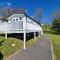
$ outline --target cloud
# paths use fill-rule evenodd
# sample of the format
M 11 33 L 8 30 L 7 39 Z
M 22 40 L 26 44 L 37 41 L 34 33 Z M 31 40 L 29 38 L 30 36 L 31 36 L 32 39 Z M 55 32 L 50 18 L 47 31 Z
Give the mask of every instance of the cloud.
M 11 3 L 9 2 L 5 3 L 8 5 L 6 6 L 11 6 Z
M 10 6 L 13 5 L 9 2 L 4 2 L 6 3 L 2 2 L 4 3 L 0 3 L 0 6 Z

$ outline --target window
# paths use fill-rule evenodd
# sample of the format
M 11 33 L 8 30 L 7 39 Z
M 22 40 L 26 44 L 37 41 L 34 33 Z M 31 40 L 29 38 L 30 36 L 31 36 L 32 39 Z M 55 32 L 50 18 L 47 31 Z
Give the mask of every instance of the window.
M 12 20 L 15 21 L 15 19 Z
M 22 20 L 22 17 L 18 18 L 21 20 Z
M 18 21 L 18 19 L 15 20 Z

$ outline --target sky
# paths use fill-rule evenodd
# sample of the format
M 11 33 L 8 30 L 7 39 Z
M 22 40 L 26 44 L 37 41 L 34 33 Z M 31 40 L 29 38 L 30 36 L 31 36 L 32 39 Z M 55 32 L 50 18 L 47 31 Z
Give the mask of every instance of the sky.
M 5 5 L 8 6 L 14 7 L 17 8 L 26 8 L 27 10 L 27 14 L 30 16 L 34 16 L 35 9 L 37 8 L 41 8 L 43 12 L 42 15 L 41 22 L 44 23 L 51 23 L 53 19 L 52 16 L 56 10 L 57 11 L 59 8 L 60 10 L 60 0 L 0 0 L 0 7 L 4 5 L 5 7 Z

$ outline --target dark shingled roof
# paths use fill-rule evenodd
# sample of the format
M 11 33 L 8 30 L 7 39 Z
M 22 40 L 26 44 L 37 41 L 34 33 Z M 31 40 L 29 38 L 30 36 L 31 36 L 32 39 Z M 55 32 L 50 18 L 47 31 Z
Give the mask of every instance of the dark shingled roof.
M 24 14 L 25 16 L 30 18 L 30 19 L 34 21 L 40 25 L 41 25 L 40 22 L 37 21 L 33 18 L 32 18 L 26 14 Z

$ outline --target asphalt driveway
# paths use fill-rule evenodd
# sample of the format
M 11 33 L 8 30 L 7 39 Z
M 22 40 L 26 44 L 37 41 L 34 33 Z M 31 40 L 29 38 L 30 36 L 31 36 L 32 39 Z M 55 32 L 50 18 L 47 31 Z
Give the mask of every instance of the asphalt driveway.
M 49 40 L 48 36 L 44 36 L 43 38 L 39 40 L 36 44 L 29 48 L 27 48 L 27 49 L 17 53 L 17 54 L 14 55 L 9 58 L 8 60 L 52 60 L 52 54 L 51 49 L 50 38 Z

